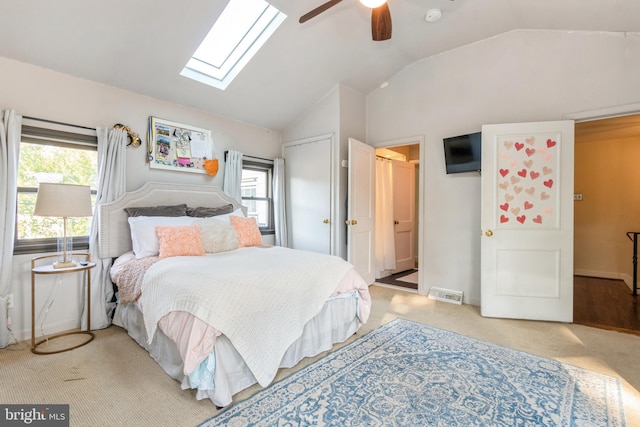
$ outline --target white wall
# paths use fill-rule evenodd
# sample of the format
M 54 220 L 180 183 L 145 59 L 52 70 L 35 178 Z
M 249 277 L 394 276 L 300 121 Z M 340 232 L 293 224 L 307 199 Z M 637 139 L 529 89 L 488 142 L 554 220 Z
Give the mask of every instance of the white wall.
M 341 160 L 348 160 L 348 138 L 355 138 L 365 142 L 366 99 L 364 95 L 348 87 L 339 84 L 314 105 L 311 109 L 305 112 L 283 131 L 283 142 L 289 142 L 331 133 L 338 143 L 338 151 L 334 157 L 336 165 L 336 172 L 333 178 L 336 183 L 336 192 L 333 202 L 339 218 L 334 233 L 337 244 L 337 255 L 347 259 L 347 230 L 344 224 L 347 214 L 346 205 L 347 201 L 348 169 L 341 166 Z
M 337 134 L 339 131 L 340 85 L 335 87 L 308 110 L 304 112 L 282 132 L 282 139 L 283 143 L 300 140 L 311 137 L 332 133 Z
M 148 116 L 153 116 L 211 130 L 216 154 L 221 160 L 225 149 L 232 148 L 253 156 L 268 158 L 280 157 L 281 151 L 281 133 L 231 120 L 190 108 L 70 76 L 27 64 L 0 57 L 0 109 L 14 109 L 21 115 L 90 127 L 110 127 L 117 123 L 125 123 L 142 136 L 143 147 L 127 150 L 127 190 L 134 190 L 149 181 L 172 182 L 191 184 L 208 184 L 221 186 L 224 170 L 223 162 L 215 178 L 202 174 L 157 170 L 150 170 L 146 162 L 146 137 Z M 12 329 L 19 339 L 30 337 L 31 319 L 30 267 L 29 262 L 33 255 L 14 256 L 12 280 L 15 297 L 15 308 L 10 310 L 13 323 Z M 78 323 L 81 304 L 79 288 L 65 277 L 55 302 L 47 317 L 46 332 L 51 333 L 75 327 Z M 38 278 L 39 288 L 35 295 L 46 297 L 53 281 Z M 266 242 L 272 240 L 272 236 L 267 236 Z M 36 306 L 37 314 L 42 306 Z
M 481 130 L 482 124 L 559 120 L 566 114 L 640 102 L 640 34 L 592 33 L 523 30 L 514 31 L 416 62 L 390 78 L 388 87 L 371 92 L 367 100 L 367 140 L 371 142 L 390 140 L 409 135 L 425 135 L 424 180 L 422 184 L 425 210 L 422 220 L 424 227 L 423 273 L 425 289 L 436 286 L 463 291 L 466 303 L 480 304 L 480 176 L 476 173 L 445 175 L 442 138 Z

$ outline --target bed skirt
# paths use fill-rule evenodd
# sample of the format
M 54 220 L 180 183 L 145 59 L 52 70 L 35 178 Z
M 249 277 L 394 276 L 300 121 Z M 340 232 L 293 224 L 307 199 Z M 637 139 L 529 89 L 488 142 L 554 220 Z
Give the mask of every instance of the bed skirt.
M 294 366 L 305 357 L 310 357 L 331 349 L 335 343 L 343 342 L 355 333 L 362 325 L 359 319 L 359 298 L 357 292 L 331 297 L 325 304 L 320 312 L 305 325 L 303 333 L 287 350 L 280 364 L 280 368 L 289 368 Z M 161 330 L 157 331 L 152 342 L 148 344 L 142 313 L 135 304 L 117 305 L 113 323 L 118 326 L 123 327 L 136 342 L 148 351 L 151 356 L 163 369 L 167 374 L 181 383 L 183 389 L 192 389 L 189 378 L 183 372 L 183 362 L 176 344 L 167 337 Z M 195 397 L 199 400 L 210 399 L 217 407 L 223 407 L 232 403 L 232 396 L 258 382 L 257 381 L 227 337 L 223 335 L 217 338 L 213 351 L 215 356 L 214 390 L 198 390 Z

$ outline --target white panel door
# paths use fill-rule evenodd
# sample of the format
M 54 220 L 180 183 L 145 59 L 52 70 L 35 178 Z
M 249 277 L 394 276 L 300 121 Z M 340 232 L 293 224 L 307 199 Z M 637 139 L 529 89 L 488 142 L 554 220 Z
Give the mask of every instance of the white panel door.
M 353 264 L 356 270 L 365 280 L 369 285 L 375 281 L 375 151 L 373 147 L 349 137 L 348 199 L 348 212 L 347 216 L 348 238 L 347 242 L 348 261 Z
M 284 149 L 286 185 L 286 197 L 289 235 L 288 240 L 291 248 L 331 254 L 331 150 L 332 142 L 331 138 L 297 144 L 287 145 Z
M 570 322 L 573 318 L 573 249 L 574 121 L 552 122 L 493 125 L 482 126 L 481 288 L 481 312 L 483 316 Z
M 415 164 L 396 160 L 392 161 L 393 173 L 394 224 L 396 263 L 396 270 L 393 272 L 401 272 L 415 268 L 414 246 L 415 212 Z

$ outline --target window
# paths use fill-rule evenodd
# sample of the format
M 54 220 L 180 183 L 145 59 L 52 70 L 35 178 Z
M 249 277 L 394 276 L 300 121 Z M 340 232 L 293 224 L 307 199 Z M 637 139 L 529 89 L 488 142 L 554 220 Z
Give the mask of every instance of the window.
M 17 183 L 17 223 L 15 239 L 14 253 L 57 252 L 57 236 L 62 236 L 62 219 L 36 216 L 33 215 L 39 183 L 46 182 L 89 185 L 92 191 L 92 205 L 94 205 L 97 186 L 97 140 L 95 130 L 25 118 L 23 121 L 19 157 Z M 73 236 L 73 249 L 87 249 L 92 217 L 68 218 L 67 225 L 67 236 Z
M 262 233 L 267 234 L 274 232 L 273 217 L 272 182 L 273 162 L 266 163 L 248 160 L 243 160 L 242 181 L 241 185 L 243 206 L 247 207 L 249 217 L 255 217 Z
M 230 0 L 227 5 L 181 73 L 184 76 L 223 90 L 227 87 L 236 76 L 275 31 L 287 16 L 264 0 Z

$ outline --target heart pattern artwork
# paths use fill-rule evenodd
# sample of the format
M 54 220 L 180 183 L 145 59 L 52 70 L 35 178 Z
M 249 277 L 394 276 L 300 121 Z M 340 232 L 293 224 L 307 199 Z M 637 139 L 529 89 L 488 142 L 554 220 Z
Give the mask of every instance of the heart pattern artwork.
M 496 212 L 499 226 L 510 227 L 553 228 L 558 226 L 556 210 L 559 180 L 558 170 L 559 166 L 559 135 L 536 134 L 527 136 L 523 139 L 518 139 L 503 137 L 498 137 L 497 176 L 497 194 L 498 208 Z

